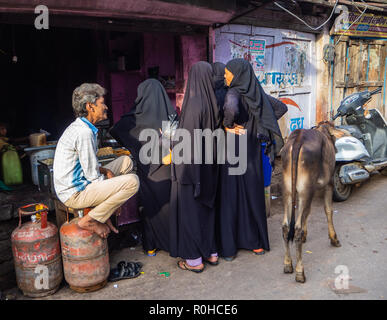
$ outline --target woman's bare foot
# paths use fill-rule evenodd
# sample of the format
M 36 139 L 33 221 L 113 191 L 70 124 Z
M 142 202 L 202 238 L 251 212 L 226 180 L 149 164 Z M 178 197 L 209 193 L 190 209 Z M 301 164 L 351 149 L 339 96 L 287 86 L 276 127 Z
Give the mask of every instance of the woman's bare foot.
M 120 232 L 113 226 L 113 225 L 110 219 L 109 218 L 106 222 L 106 224 L 109 228 L 109 229 L 117 234 Z
M 212 263 L 216 263 L 218 261 L 218 257 L 216 256 L 211 256 L 210 258 L 206 259 L 208 261 Z
M 107 238 L 109 233 L 110 233 L 110 228 L 104 224 L 101 223 L 95 220 L 88 215 L 86 215 L 78 221 L 78 226 L 83 229 L 96 233 L 98 235 L 103 238 Z
M 212 255 L 208 258 L 204 258 L 204 261 L 209 264 L 213 266 L 217 266 L 219 264 L 218 260 L 218 256 L 212 256 Z

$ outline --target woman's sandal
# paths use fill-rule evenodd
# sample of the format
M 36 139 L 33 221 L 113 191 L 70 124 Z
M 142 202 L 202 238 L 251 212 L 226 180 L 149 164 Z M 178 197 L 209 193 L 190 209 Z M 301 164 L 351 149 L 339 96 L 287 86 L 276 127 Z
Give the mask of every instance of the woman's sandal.
M 151 257 L 156 256 L 156 250 L 158 249 L 156 249 L 152 250 L 146 251 L 146 254 Z
M 262 249 L 256 249 L 252 251 L 257 255 L 261 255 L 265 254 L 265 250 L 261 248 Z
M 227 257 L 223 257 L 223 259 L 229 262 L 230 262 L 234 260 L 236 256 L 229 256 Z
M 117 264 L 117 268 L 113 268 L 110 272 L 109 279 L 110 282 L 113 282 L 125 279 L 132 279 L 138 277 L 141 273 L 142 263 L 138 262 L 129 262 L 121 261 Z
M 200 273 L 203 272 L 204 268 L 204 267 L 200 269 L 196 269 L 190 268 L 188 264 L 183 260 L 181 260 L 177 262 L 178 267 L 183 270 L 186 270 L 191 271 L 196 273 Z

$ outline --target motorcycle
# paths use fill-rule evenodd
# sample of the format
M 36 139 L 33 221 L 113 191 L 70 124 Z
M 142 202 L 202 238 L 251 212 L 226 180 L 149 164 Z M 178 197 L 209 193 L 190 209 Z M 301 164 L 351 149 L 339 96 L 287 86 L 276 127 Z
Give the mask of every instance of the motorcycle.
M 335 128 L 347 130 L 351 135 L 337 139 L 335 145 L 337 150 L 336 155 L 336 166 L 334 176 L 334 184 L 333 199 L 336 201 L 344 201 L 348 199 L 351 193 L 353 185 L 369 179 L 371 174 L 378 172 L 378 171 L 387 176 L 387 123 L 381 113 L 376 109 L 370 109 L 366 113 L 363 106 L 371 99 L 373 95 L 381 92 L 381 87 L 371 92 L 367 90 L 353 94 L 345 98 L 341 103 L 333 120 L 342 116 L 342 124 Z M 343 118 L 346 124 L 343 126 Z

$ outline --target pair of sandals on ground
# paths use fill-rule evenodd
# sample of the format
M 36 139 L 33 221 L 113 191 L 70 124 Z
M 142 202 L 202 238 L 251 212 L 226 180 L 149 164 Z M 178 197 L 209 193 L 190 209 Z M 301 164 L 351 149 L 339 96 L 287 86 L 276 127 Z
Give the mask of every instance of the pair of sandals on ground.
M 130 279 L 138 277 L 141 273 L 142 266 L 144 265 L 140 262 L 130 262 L 120 261 L 115 268 L 111 269 L 109 276 L 109 281 L 113 282 L 125 279 Z M 205 267 L 203 263 L 198 266 L 189 266 L 185 260 L 181 260 L 177 262 L 179 269 L 190 271 L 197 273 L 202 273 Z M 219 265 L 218 256 L 214 256 L 204 260 L 204 262 L 210 265 L 215 266 Z M 257 249 L 252 251 L 258 255 L 262 255 L 266 252 L 262 249 Z M 151 251 L 148 251 L 148 255 L 155 256 L 156 249 Z M 234 256 L 232 257 L 225 257 L 225 261 L 231 261 L 236 257 Z
M 205 268 L 205 264 L 203 262 L 201 265 L 195 266 L 190 266 L 185 260 L 181 260 L 177 262 L 178 267 L 183 270 L 195 272 L 193 273 L 199 273 L 203 272 Z M 217 256 L 215 257 L 211 257 L 208 259 L 204 259 L 204 262 L 210 265 L 215 266 L 219 264 L 218 258 Z M 265 253 L 264 249 L 256 249 L 252 251 L 257 255 L 261 255 L 265 254 Z M 234 260 L 235 256 L 231 256 L 233 257 L 227 257 L 223 258 L 227 261 L 231 261 Z

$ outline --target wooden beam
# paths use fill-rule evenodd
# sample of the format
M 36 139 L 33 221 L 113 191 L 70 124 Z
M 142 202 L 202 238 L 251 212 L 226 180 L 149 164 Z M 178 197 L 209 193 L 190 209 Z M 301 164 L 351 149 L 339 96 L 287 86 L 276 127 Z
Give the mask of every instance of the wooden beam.
M 367 2 L 367 4 L 374 6 L 378 6 L 384 8 L 386 8 L 387 7 L 387 3 L 385 4 L 374 2 Z
M 215 22 L 221 23 L 229 21 L 235 13 L 234 11 L 220 11 L 194 5 L 190 5 L 182 0 L 175 0 L 182 2 L 154 0 L 144 0 L 140 1 L 136 0 L 81 0 L 45 0 L 44 3 L 49 9 L 50 17 L 55 15 L 87 16 L 91 17 L 125 19 L 147 19 L 169 21 L 176 21 L 199 25 L 208 26 Z M 0 0 L 0 12 L 7 13 L 19 13 L 34 14 L 34 7 L 31 3 L 39 4 L 39 0 L 15 0 L 9 1 Z M 229 1 L 223 1 L 225 9 L 229 7 Z M 220 3 L 220 0 L 209 1 L 211 7 L 213 2 Z M 202 3 L 206 0 L 199 0 L 195 3 Z
M 303 2 L 315 4 L 324 6 L 333 7 L 334 5 L 334 3 L 329 2 L 325 0 L 298 0 L 298 2 Z
M 371 0 L 374 2 L 385 4 L 387 4 L 387 0 Z
M 117 19 L 101 18 L 80 16 L 58 15 L 52 15 L 50 18 L 50 27 L 71 28 L 102 30 L 129 32 L 155 32 L 181 34 L 208 34 L 208 27 L 169 21 L 146 20 L 124 19 Z M 0 13 L 0 23 L 9 24 L 14 24 L 29 25 L 33 29 L 34 23 L 35 15 L 29 14 L 12 14 Z
M 339 0 L 338 2 L 339 4 L 343 4 L 353 6 L 355 5 L 361 8 L 365 8 L 367 5 L 369 9 L 377 11 L 387 11 L 387 6 L 383 4 L 387 4 L 387 0 L 377 0 L 379 1 L 371 0 L 377 2 L 381 1 L 379 2 L 381 3 L 373 3 L 367 2 L 366 4 L 362 2 L 354 2 L 347 0 Z M 330 7 L 334 7 L 335 1 L 329 2 L 325 0 L 296 0 L 299 2 L 311 3 L 313 4 Z
M 368 4 L 366 4 L 362 2 L 354 2 L 347 0 L 339 0 L 339 3 L 353 6 L 355 5 L 359 7 L 364 9 L 366 6 L 369 9 L 377 11 L 387 11 L 387 7 L 385 8 L 377 6 L 372 6 L 367 3 Z
M 234 21 L 234 23 L 238 24 L 251 25 L 258 27 L 268 27 L 275 28 L 290 29 L 302 32 L 309 32 L 319 34 L 321 30 L 314 31 L 310 29 L 302 23 L 287 13 L 281 10 L 277 11 L 266 9 L 262 9 L 253 12 Z M 303 18 L 310 24 L 315 25 L 319 25 L 327 19 L 323 17 L 318 17 L 304 16 Z
M 354 82 L 350 82 L 346 83 L 341 81 L 336 81 L 335 84 L 336 88 L 345 88 L 364 87 L 374 87 L 383 86 L 384 82 L 382 81 L 366 81 Z

